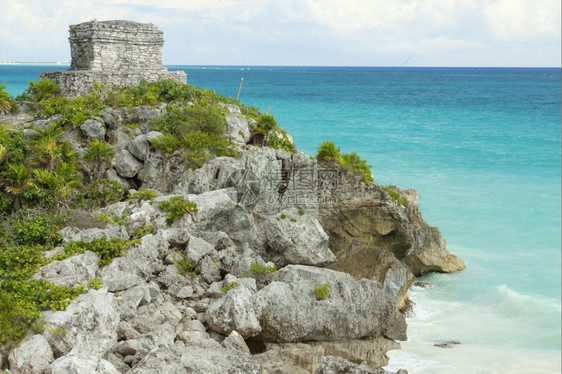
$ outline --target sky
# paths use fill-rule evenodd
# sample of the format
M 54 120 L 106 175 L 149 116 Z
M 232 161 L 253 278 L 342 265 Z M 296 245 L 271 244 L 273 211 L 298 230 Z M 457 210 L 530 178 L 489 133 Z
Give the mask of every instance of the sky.
M 314 66 L 447 66 L 561 67 L 561 0 L 61 0 L 0 0 L 0 61 L 70 61 L 70 50 L 68 39 L 69 25 L 85 22 L 121 19 L 154 24 L 164 33 L 163 63 L 168 65 L 249 65 Z

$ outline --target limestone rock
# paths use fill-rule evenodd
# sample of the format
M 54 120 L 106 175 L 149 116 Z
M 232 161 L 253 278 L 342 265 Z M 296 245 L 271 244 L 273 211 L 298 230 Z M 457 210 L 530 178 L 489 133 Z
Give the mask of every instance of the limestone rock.
M 231 104 L 224 105 L 227 111 L 226 119 L 228 136 L 231 142 L 242 145 L 246 144 L 250 139 L 250 131 L 247 120 L 242 114 L 238 106 Z
M 322 359 L 321 364 L 314 372 L 314 374 L 385 374 L 386 372 L 380 367 L 375 367 L 364 364 L 358 365 L 348 361 L 340 357 L 334 356 L 324 356 Z
M 150 151 L 150 141 L 146 135 L 141 135 L 136 137 L 133 141 L 128 144 L 128 150 L 133 156 L 139 160 L 143 161 L 147 159 Z
M 352 339 L 383 336 L 389 339 L 406 340 L 406 325 L 404 317 L 397 311 L 395 302 L 380 289 L 377 282 L 365 279 L 356 280 L 348 274 L 330 270 L 298 265 L 289 265 L 275 273 L 273 282 L 259 291 L 256 297 L 256 308 L 259 312 L 262 330 L 259 338 L 265 341 L 273 342 L 322 341 Z M 329 297 L 320 301 L 315 294 L 315 285 L 320 286 L 329 283 Z M 350 309 L 349 305 L 356 306 Z
M 262 227 L 265 234 L 265 247 L 267 251 L 261 255 L 267 260 L 273 262 L 279 266 L 283 266 L 287 264 L 299 264 L 306 265 L 323 266 L 336 261 L 336 257 L 328 247 L 328 237 L 315 217 L 309 214 L 300 215 L 296 209 L 292 209 L 283 212 L 275 217 L 271 217 L 264 223 Z
M 105 290 L 91 290 L 86 294 L 81 295 L 63 311 L 52 312 L 48 311 L 43 313 L 47 328 L 43 334 L 47 339 L 53 351 L 56 356 L 64 355 L 69 353 L 102 356 L 114 345 L 117 339 L 117 329 L 119 322 L 119 315 L 113 305 L 114 297 Z
M 116 153 L 115 158 L 115 169 L 120 176 L 126 178 L 132 178 L 136 176 L 139 171 L 143 168 L 143 163 L 139 162 L 129 151 L 125 150 L 121 150 L 120 152 Z
M 105 140 L 105 136 L 106 132 L 105 127 L 102 123 L 93 119 L 89 119 L 80 124 L 80 128 L 82 132 L 86 137 L 88 141 L 98 140 L 102 141 Z
M 187 257 L 197 263 L 205 256 L 214 251 L 214 247 L 209 243 L 204 240 L 194 236 L 192 236 L 189 241 L 186 249 L 186 253 Z
M 98 264 L 100 257 L 96 254 L 90 251 L 87 251 L 79 255 L 73 256 L 61 261 L 54 261 L 40 268 L 38 272 L 33 277 L 33 279 L 43 279 L 60 286 L 71 287 L 80 282 L 84 285 L 86 285 L 89 279 L 94 278 L 98 269 Z
M 9 363 L 11 372 L 15 374 L 29 374 L 42 373 L 54 360 L 53 352 L 46 338 L 42 335 L 34 335 L 25 339 L 17 346 L 15 350 L 12 350 L 9 356 Z M 13 354 L 17 351 L 17 355 Z
M 222 374 L 226 373 L 233 374 L 261 374 L 260 365 L 248 355 L 242 355 L 237 351 L 228 350 L 221 347 L 203 347 L 193 344 L 185 346 L 185 348 L 177 347 L 162 348 L 154 351 L 143 364 L 138 366 L 135 370 L 135 374 L 174 373 L 193 373 Z M 165 371 L 161 370 L 166 367 Z
M 234 330 L 227 336 L 221 344 L 224 348 L 234 350 L 240 351 L 242 353 L 250 355 L 250 351 L 242 336 L 238 332 Z
M 125 228 L 120 226 L 114 225 L 108 225 L 106 229 L 95 228 L 91 228 L 83 230 L 68 226 L 58 231 L 63 237 L 63 242 L 66 243 L 76 241 L 81 241 L 90 242 L 95 239 L 101 239 L 104 237 L 108 240 L 114 238 L 118 238 L 124 240 L 128 240 L 129 236 Z
M 92 356 L 85 353 L 83 354 L 70 354 L 59 358 L 50 365 L 45 372 L 45 374 L 70 374 L 68 373 L 77 374 L 121 374 L 110 362 L 96 356 Z
M 211 329 L 224 335 L 228 335 L 235 330 L 246 339 L 259 333 L 262 329 L 258 320 L 259 315 L 255 309 L 255 295 L 248 289 L 245 286 L 239 285 L 230 290 L 221 298 L 212 302 L 209 306 L 205 315 L 207 323 Z

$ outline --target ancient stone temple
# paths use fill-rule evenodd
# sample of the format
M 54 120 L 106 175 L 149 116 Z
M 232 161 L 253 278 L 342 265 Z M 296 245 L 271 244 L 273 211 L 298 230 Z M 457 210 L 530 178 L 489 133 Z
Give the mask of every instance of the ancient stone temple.
M 88 93 L 89 89 L 95 81 L 121 87 L 126 86 L 137 85 L 143 80 L 151 82 L 161 79 L 173 79 L 184 84 L 187 78 L 184 71 L 169 71 L 162 66 L 162 60 L 163 32 L 151 23 L 146 24 L 129 21 L 116 20 L 114 21 L 92 21 L 70 26 L 71 65 L 69 70 L 60 72 L 46 72 L 41 74 L 41 78 L 48 78 L 54 80 L 66 96 L 75 96 Z

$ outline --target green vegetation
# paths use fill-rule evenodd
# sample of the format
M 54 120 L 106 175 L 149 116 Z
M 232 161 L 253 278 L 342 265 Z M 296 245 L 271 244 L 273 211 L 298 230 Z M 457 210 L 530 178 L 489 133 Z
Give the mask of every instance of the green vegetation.
M 199 167 L 210 158 L 216 156 L 237 156 L 237 152 L 224 136 L 226 131 L 226 123 L 224 115 L 218 106 L 204 107 L 184 104 L 168 106 L 165 114 L 152 121 L 152 129 L 162 132 L 163 136 L 153 140 L 153 147 L 171 153 L 181 149 L 187 166 L 194 169 Z
M 361 159 L 356 152 L 354 152 L 347 154 L 342 154 L 332 141 L 323 141 L 318 149 L 316 158 L 320 162 L 335 161 L 344 169 L 352 173 L 353 175 L 360 176 L 362 181 L 366 183 L 369 182 L 373 182 L 371 171 L 371 166 L 366 163 L 366 160 Z
M 111 263 L 113 258 L 120 257 L 125 255 L 125 249 L 133 245 L 139 244 L 140 240 L 135 240 L 127 241 L 117 238 L 113 238 L 109 240 L 105 237 L 100 238 L 102 239 L 93 239 L 91 242 L 77 241 L 64 244 L 65 253 L 61 255 L 53 257 L 53 260 L 62 260 L 75 255 L 83 253 L 89 250 L 99 255 L 101 258 L 98 264 L 101 267 L 105 266 Z
M 89 165 L 91 169 L 90 174 L 91 179 L 100 179 L 103 172 L 105 168 L 109 166 L 113 157 L 113 147 L 109 144 L 103 141 L 97 140 L 89 142 L 89 146 L 83 157 L 84 159 Z
M 14 100 L 12 96 L 8 93 L 6 89 L 6 85 L 4 83 L 0 83 L 0 114 L 4 113 L 8 113 L 8 112 L 13 114 L 17 113 L 18 109 L 17 105 L 14 105 Z
M 315 284 L 314 289 L 316 296 L 318 300 L 322 300 L 328 298 L 329 296 L 329 283 L 327 283 L 319 287 L 317 284 Z
M 218 156 L 237 156 L 235 148 L 228 141 L 224 110 L 218 103 L 236 104 L 247 117 L 256 121 L 257 131 L 263 133 L 270 147 L 294 150 L 288 134 L 278 126 L 271 114 L 260 114 L 257 108 L 244 105 L 209 90 L 165 80 L 150 84 L 143 82 L 135 87 L 115 88 L 105 84 L 95 84 L 88 95 L 72 98 L 60 97 L 60 90 L 50 79 L 29 83 L 28 89 L 14 100 L 7 92 L 4 85 L 0 85 L 0 111 L 17 112 L 16 100 L 31 101 L 36 116 L 47 118 L 58 116 L 48 125 L 19 131 L 8 124 L 0 125 L 0 261 L 0 344 L 16 344 L 30 329 L 43 330 L 39 312 L 46 310 L 64 310 L 71 301 L 89 288 L 101 287 L 101 280 L 91 278 L 86 286 L 79 284 L 69 287 L 58 286 L 43 280 L 32 280 L 31 276 L 41 267 L 55 260 L 62 260 L 89 250 L 100 255 L 99 267 L 111 263 L 113 258 L 124 255 L 129 247 L 139 243 L 141 237 L 153 232 L 154 227 L 148 226 L 135 230 L 130 241 L 103 238 L 87 242 L 62 243 L 60 231 L 72 217 L 72 211 L 103 207 L 114 202 L 124 201 L 127 196 L 122 185 L 116 181 L 104 179 L 105 170 L 113 163 L 113 146 L 101 140 L 90 141 L 82 156 L 73 150 L 70 142 L 65 139 L 63 131 L 79 127 L 85 120 L 100 116 L 103 109 L 109 107 L 133 107 L 141 105 L 160 107 L 166 102 L 166 109 L 163 116 L 152 121 L 151 128 L 162 132 L 164 136 L 154 141 L 153 146 L 167 152 L 181 152 L 188 167 L 197 168 L 210 158 Z M 195 203 L 177 197 L 159 205 L 165 211 L 168 225 L 188 213 L 198 212 Z M 179 272 L 195 274 L 196 264 L 181 253 L 176 262 Z M 146 190 L 133 193 L 129 199 L 154 202 L 155 191 Z M 254 278 L 276 271 L 276 266 L 270 267 L 253 264 L 251 271 Z M 123 225 L 126 216 L 98 215 L 100 222 Z M 41 256 L 44 252 L 52 250 L 56 246 L 63 246 L 64 254 L 49 258 Z M 139 128 L 137 123 L 127 124 L 130 129 Z
M 154 190 L 147 189 L 148 190 L 137 191 L 132 194 L 129 196 L 129 200 L 137 200 L 138 202 L 143 201 L 148 201 L 152 204 L 154 200 L 157 196 L 157 194 Z
M 194 261 L 190 260 L 184 252 L 178 252 L 177 255 L 174 260 L 176 268 L 179 274 L 180 274 L 184 276 L 188 274 L 188 273 L 194 276 L 196 276 L 196 274 L 195 270 L 197 265 Z
M 297 219 L 296 218 L 292 218 L 291 217 L 290 222 L 297 222 Z
M 237 286 L 237 283 L 233 281 L 231 282 L 229 282 L 225 287 L 224 285 L 221 289 L 221 292 L 226 293 L 231 289 Z
M 88 285 L 87 283 L 88 288 L 94 289 L 97 290 L 101 288 L 102 284 L 102 280 L 99 278 L 90 278 L 92 279 L 88 280 Z
M 255 278 L 258 277 L 262 276 L 275 272 L 277 269 L 276 265 L 268 266 L 259 264 L 259 263 L 252 262 L 250 265 L 250 275 Z
M 305 214 L 305 210 L 301 208 L 298 212 L 300 216 L 303 216 Z
M 186 215 L 187 214 L 196 213 L 198 210 L 195 202 L 191 202 L 186 200 L 179 196 L 175 196 L 166 201 L 160 203 L 159 208 L 164 211 L 169 212 L 166 216 L 166 221 L 168 225 L 172 225 L 176 220 Z
M 400 194 L 389 187 L 384 187 L 384 188 L 387 193 L 391 198 L 393 202 L 397 202 L 399 206 L 407 206 L 409 202 L 408 201 L 407 199 L 403 198 Z

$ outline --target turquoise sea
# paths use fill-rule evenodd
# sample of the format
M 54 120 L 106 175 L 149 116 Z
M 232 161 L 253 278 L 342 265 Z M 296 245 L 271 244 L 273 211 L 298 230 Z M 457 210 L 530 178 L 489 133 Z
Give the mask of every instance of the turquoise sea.
M 403 349 L 390 352 L 390 369 L 405 368 L 412 373 L 561 373 L 561 70 L 557 68 L 469 68 L 261 67 L 169 66 L 170 70 L 181 69 L 187 72 L 189 82 L 235 97 L 242 77 L 241 101 L 271 112 L 282 126 L 292 134 L 298 148 L 313 155 L 321 141 L 331 139 L 345 152 L 356 151 L 371 164 L 375 181 L 419 190 L 420 210 L 428 223 L 439 228 L 451 251 L 467 261 L 467 270 L 453 274 L 432 274 L 421 279 L 434 284 L 432 289 L 414 289 L 409 293 L 415 304 L 415 316 L 408 318 L 408 341 L 401 344 Z M 67 66 L 2 65 L 0 69 L 0 82 L 5 82 L 12 94 L 22 93 L 28 80 L 36 80 L 42 70 L 65 70 Z M 434 343 L 455 340 L 461 343 L 448 349 L 436 347 Z

